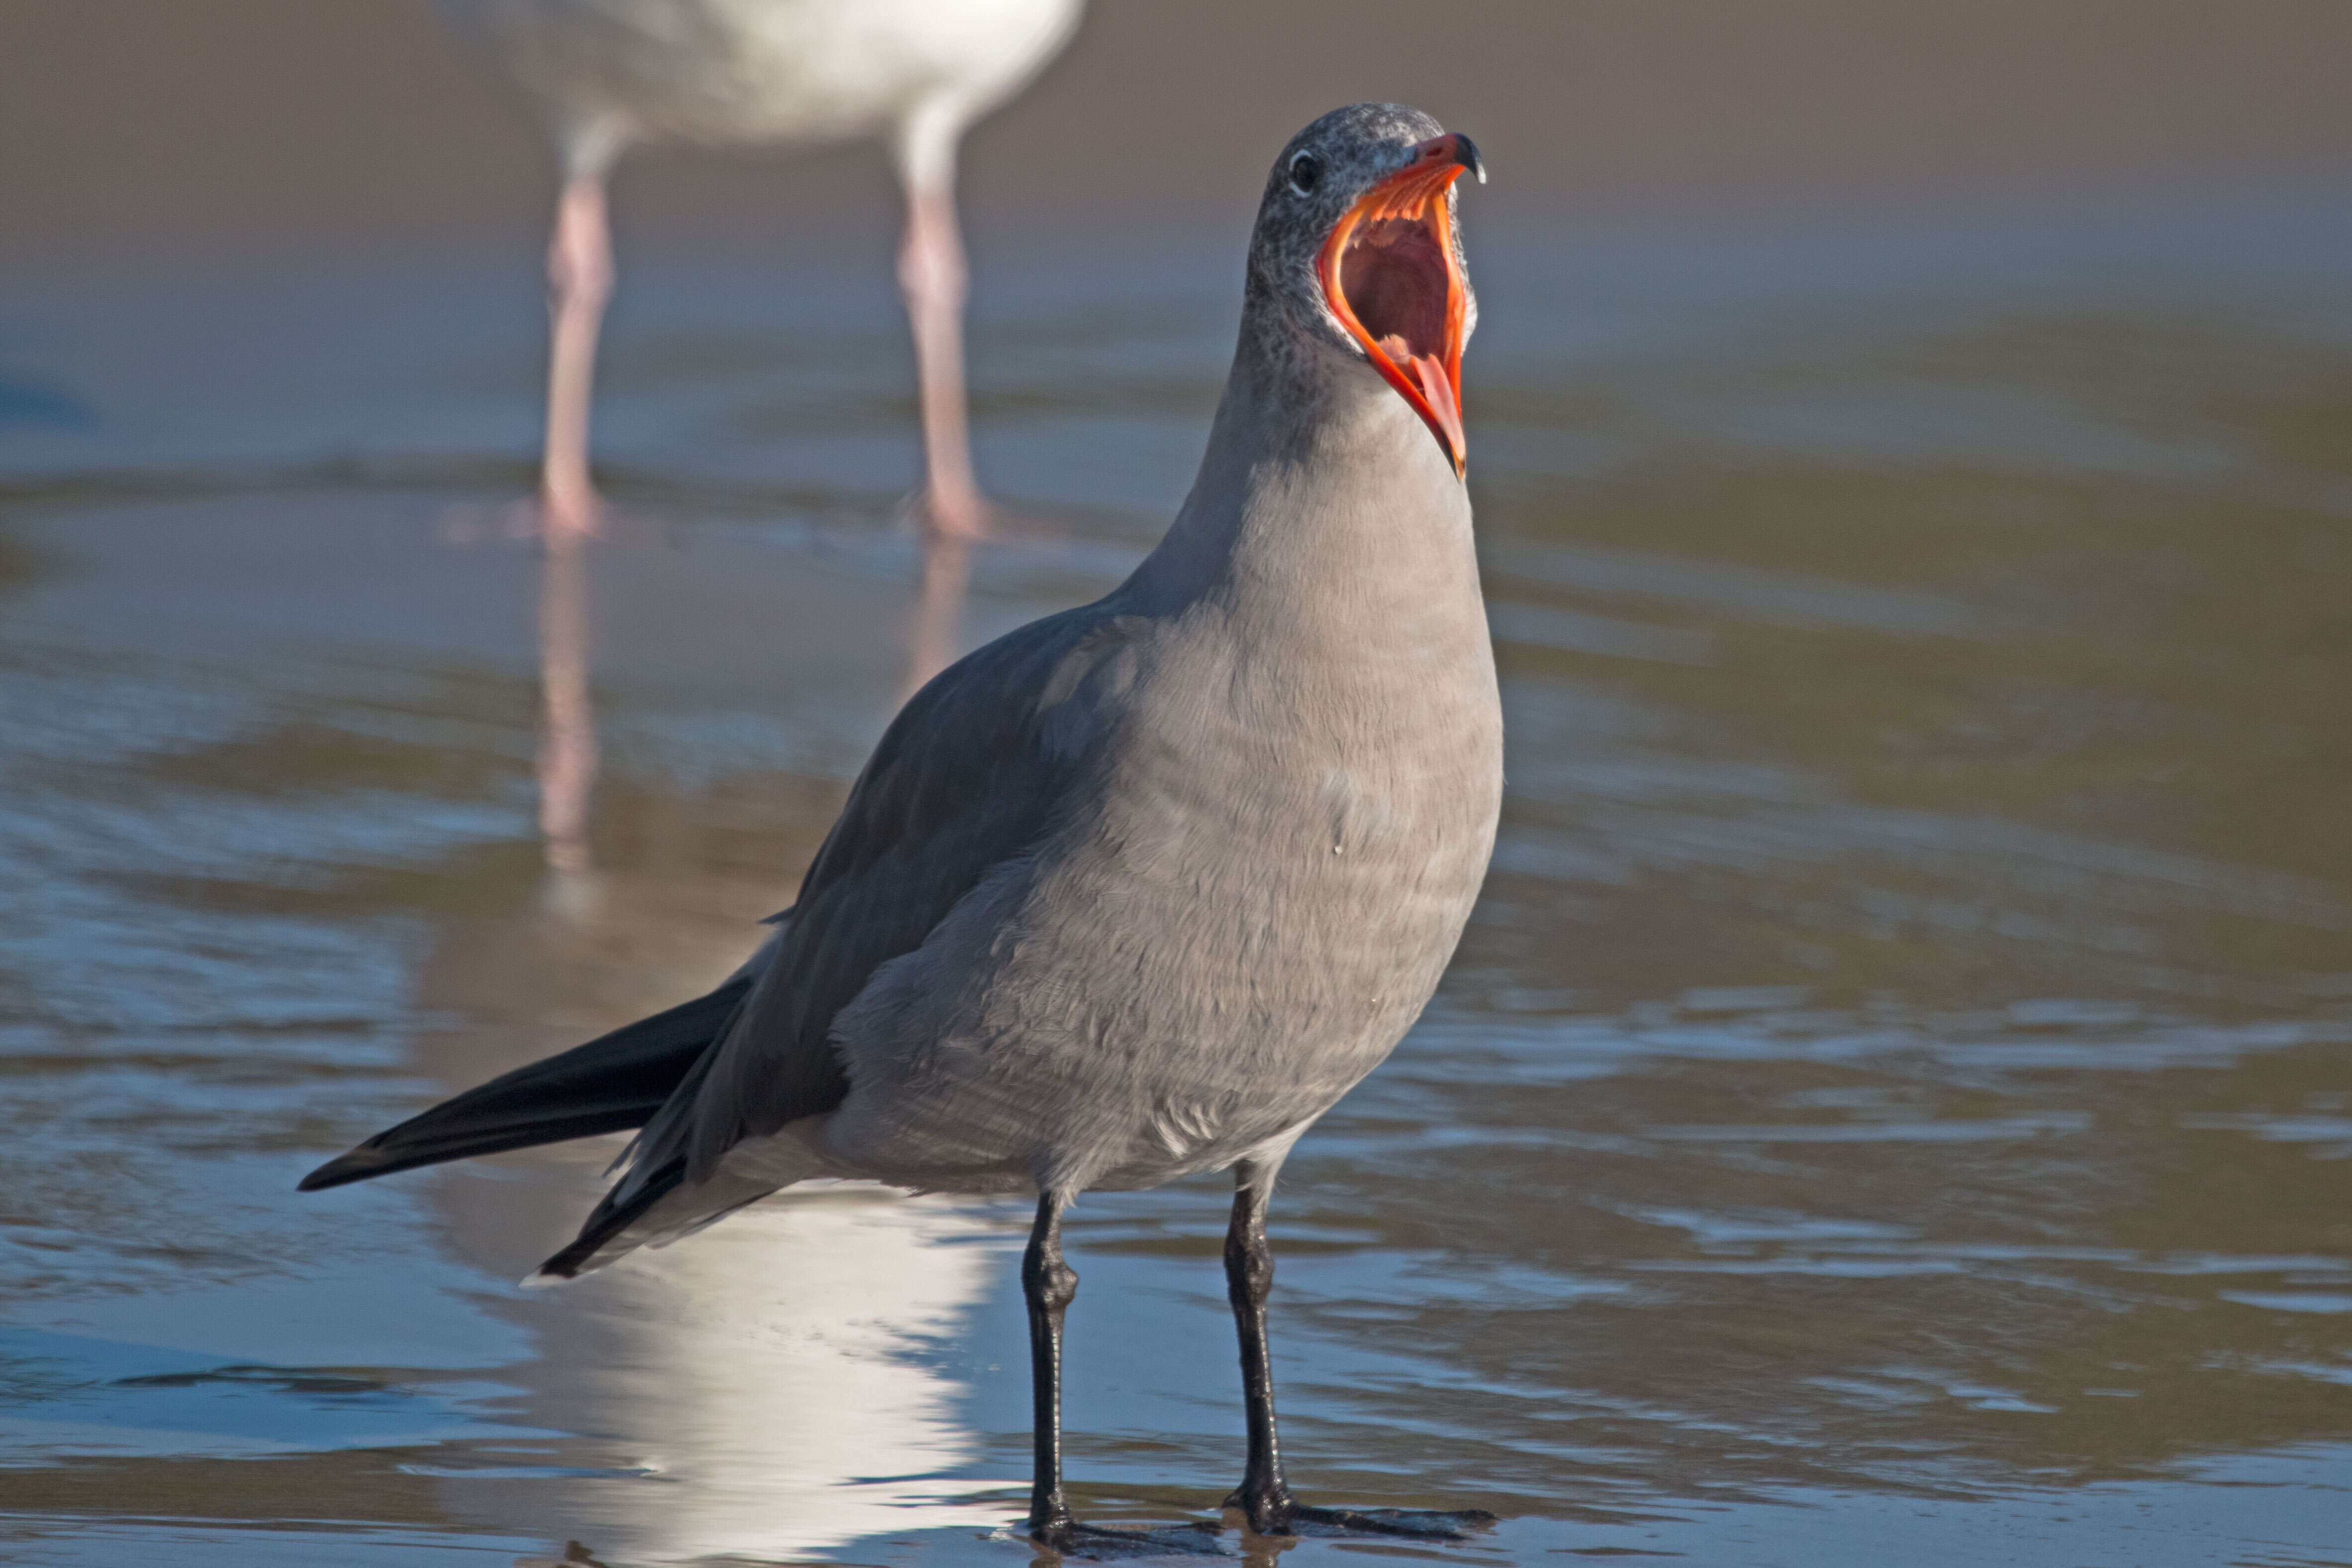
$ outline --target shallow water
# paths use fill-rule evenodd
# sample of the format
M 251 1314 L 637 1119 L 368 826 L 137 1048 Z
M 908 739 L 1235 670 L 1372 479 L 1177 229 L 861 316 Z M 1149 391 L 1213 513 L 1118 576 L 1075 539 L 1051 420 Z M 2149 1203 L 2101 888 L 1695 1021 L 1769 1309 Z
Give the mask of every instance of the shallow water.
M 2352 1563 L 2352 291 L 2339 269 L 2352 212 L 2285 195 L 2223 202 L 1473 235 L 1486 319 L 1468 369 L 1474 475 L 1509 709 L 1511 790 L 1495 875 L 1445 988 L 1398 1055 L 1301 1143 L 1276 1204 L 1278 1370 L 1295 1484 L 1324 1501 L 1493 1509 L 1494 1534 L 1442 1552 L 1307 1541 L 1291 1563 L 1377 1553 L 1486 1563 L 1646 1553 L 1717 1563 Z M 10 1131 L 0 1212 L 0 1555 L 23 1563 L 1015 1563 L 1027 1483 L 1018 1207 L 837 1191 L 789 1199 L 557 1293 L 509 1285 L 577 1223 L 613 1147 L 582 1144 L 298 1198 L 309 1165 L 436 1096 L 694 992 L 737 963 L 814 847 L 898 685 L 916 560 L 887 520 L 915 458 L 900 336 L 877 238 L 792 263 L 753 242 L 629 258 L 599 413 L 615 529 L 592 559 L 603 765 L 589 873 L 551 875 L 533 839 L 535 556 L 505 534 L 534 431 L 535 283 L 525 250 L 11 272 L 0 299 L 0 1049 Z M 1061 534 L 977 559 L 964 642 L 1115 583 L 1182 495 L 1231 342 L 1233 247 L 1136 233 L 982 246 L 977 421 L 983 473 Z M 1237 1476 L 1240 1414 L 1217 1253 L 1226 1193 L 1207 1180 L 1077 1209 L 1067 1424 L 1081 1508 L 1112 1522 L 1200 1516 Z

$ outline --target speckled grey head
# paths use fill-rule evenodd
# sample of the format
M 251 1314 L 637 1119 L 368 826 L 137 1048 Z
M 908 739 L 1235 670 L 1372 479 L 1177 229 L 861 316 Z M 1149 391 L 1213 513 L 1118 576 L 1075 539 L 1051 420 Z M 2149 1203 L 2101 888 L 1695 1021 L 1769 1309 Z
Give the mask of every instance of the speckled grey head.
M 1382 376 L 1419 412 L 1459 469 L 1465 460 L 1459 410 L 1459 355 L 1476 322 L 1476 307 L 1456 226 L 1454 178 L 1466 170 L 1484 179 L 1475 146 L 1419 110 L 1397 104 L 1363 103 L 1329 111 L 1301 131 L 1283 150 L 1269 174 L 1249 253 L 1248 297 L 1261 331 L 1277 331 L 1296 344 L 1339 355 Z

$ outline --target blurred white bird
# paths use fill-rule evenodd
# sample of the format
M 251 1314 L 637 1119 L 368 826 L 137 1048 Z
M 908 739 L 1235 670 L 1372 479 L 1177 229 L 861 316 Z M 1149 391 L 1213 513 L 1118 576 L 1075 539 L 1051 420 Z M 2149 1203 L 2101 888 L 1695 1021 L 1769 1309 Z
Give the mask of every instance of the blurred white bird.
M 549 533 L 593 530 L 595 502 L 588 468 L 589 411 L 597 334 L 614 276 L 604 185 L 613 163 L 631 143 L 654 140 L 732 144 L 881 136 L 888 141 L 908 204 L 899 269 L 916 344 L 927 469 L 917 514 L 932 537 L 973 538 L 985 533 L 991 509 L 974 479 L 968 442 L 961 326 L 967 270 L 952 199 L 957 144 L 966 126 L 1019 89 L 1069 38 L 1084 0 L 443 0 L 460 27 L 483 37 L 548 109 L 565 175 L 550 253 L 552 328 L 542 487 Z

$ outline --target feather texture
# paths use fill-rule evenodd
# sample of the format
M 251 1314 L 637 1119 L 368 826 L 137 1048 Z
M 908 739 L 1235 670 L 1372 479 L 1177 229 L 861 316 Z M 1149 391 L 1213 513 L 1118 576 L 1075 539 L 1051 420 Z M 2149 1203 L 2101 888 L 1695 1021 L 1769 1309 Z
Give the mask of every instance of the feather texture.
M 304 1177 L 299 1189 L 310 1192 L 441 1162 L 642 1127 L 669 1099 L 721 1034 L 751 988 L 750 978 L 738 976 L 707 995 L 623 1027 L 564 1053 L 513 1070 L 380 1133 Z
M 1165 538 L 1123 585 L 1100 601 L 1022 627 L 952 665 L 918 693 L 887 730 L 781 925 L 740 973 L 688 1020 L 632 1026 L 673 1086 L 657 1110 L 617 1089 L 625 1051 L 602 1042 L 500 1080 L 384 1135 L 319 1173 L 340 1181 L 392 1168 L 396 1148 L 425 1149 L 440 1123 L 497 1136 L 538 1086 L 580 1100 L 605 1092 L 645 1123 L 627 1172 L 544 1274 L 565 1278 L 698 1228 L 771 1191 L 817 1176 L 861 1177 L 916 1189 L 985 1192 L 1139 1187 L 1244 1161 L 1267 1181 L 1294 1140 L 1391 1051 L 1432 994 L 1479 891 L 1500 811 L 1502 722 L 1465 492 L 1454 465 L 1324 305 L 1313 257 L 1347 203 L 1417 159 L 1435 122 L 1395 105 L 1355 105 L 1310 125 L 1276 166 L 1254 235 L 1239 342 L 1198 479 Z M 1319 148 L 1330 173 L 1312 193 L 1285 182 L 1286 161 L 1301 147 Z

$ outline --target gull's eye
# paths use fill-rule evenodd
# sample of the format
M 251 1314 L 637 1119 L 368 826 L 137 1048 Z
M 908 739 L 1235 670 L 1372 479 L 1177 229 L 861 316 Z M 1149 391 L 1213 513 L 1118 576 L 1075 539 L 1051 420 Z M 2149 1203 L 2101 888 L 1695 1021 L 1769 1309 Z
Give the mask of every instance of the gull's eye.
M 1311 194 L 1318 183 L 1321 173 L 1320 162 L 1311 152 L 1302 151 L 1294 156 L 1289 164 L 1289 181 L 1294 190 L 1302 195 Z

